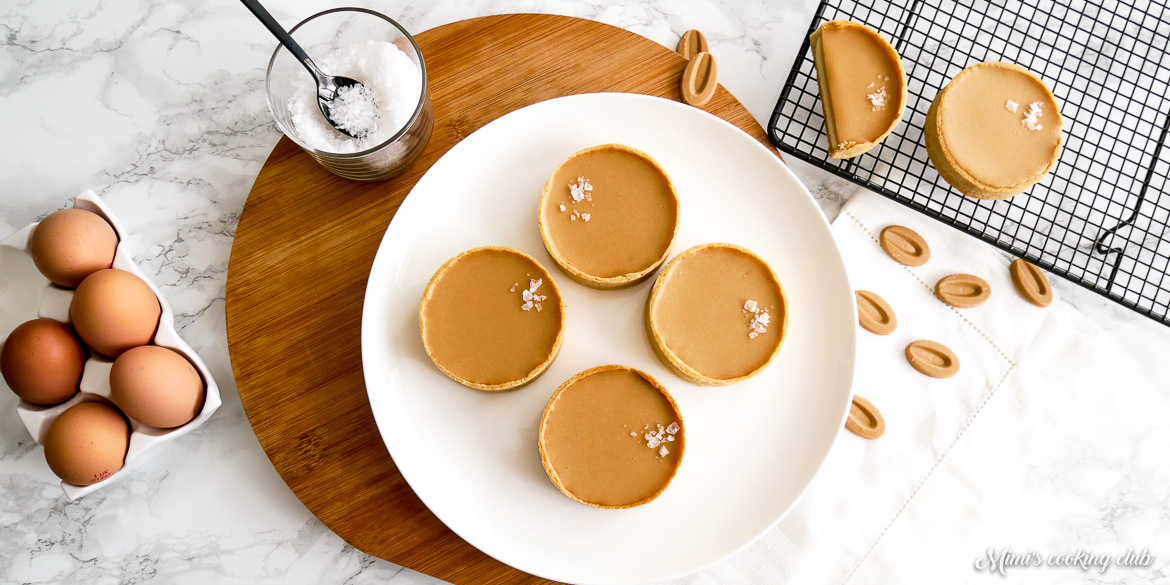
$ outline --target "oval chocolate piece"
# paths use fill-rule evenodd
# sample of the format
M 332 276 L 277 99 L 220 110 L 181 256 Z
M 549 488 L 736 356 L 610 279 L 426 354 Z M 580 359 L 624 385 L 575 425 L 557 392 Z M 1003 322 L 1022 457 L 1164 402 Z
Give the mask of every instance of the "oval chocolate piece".
M 884 434 L 885 428 L 884 418 L 872 403 L 863 397 L 855 395 L 846 421 L 845 428 L 859 437 L 872 440 L 878 438 Z
M 705 51 L 695 55 L 688 63 L 682 77 L 681 86 L 682 99 L 688 104 L 698 107 L 707 103 L 713 96 L 717 87 L 717 66 L 713 56 Z
M 953 274 L 939 280 L 935 287 L 935 293 L 937 298 L 946 304 L 958 308 L 972 308 L 981 305 L 990 297 L 991 291 L 990 285 L 982 278 L 968 274 Z
M 959 370 L 960 365 L 959 360 L 955 353 L 940 343 L 927 340 L 921 340 L 910 343 L 905 350 L 905 355 L 911 366 L 925 375 L 936 378 L 948 378 L 956 374 Z
M 926 240 L 916 232 L 903 226 L 887 226 L 880 234 L 879 241 L 882 248 L 891 258 L 902 264 L 914 267 L 924 265 L 930 258 L 930 250 Z
M 1048 280 L 1040 268 L 1022 259 L 1017 259 L 1011 263 L 1010 268 L 1011 277 L 1016 289 L 1023 298 L 1032 304 L 1042 308 L 1049 306 L 1053 299 L 1053 292 Z
M 887 335 L 893 332 L 897 326 L 897 318 L 892 308 L 882 297 L 870 291 L 858 290 L 855 294 L 858 310 L 859 324 L 864 329 L 878 335 Z
M 690 60 L 697 54 L 703 52 L 709 52 L 709 47 L 707 39 L 699 30 L 692 29 L 685 32 L 681 37 L 677 47 L 677 52 L 685 59 Z

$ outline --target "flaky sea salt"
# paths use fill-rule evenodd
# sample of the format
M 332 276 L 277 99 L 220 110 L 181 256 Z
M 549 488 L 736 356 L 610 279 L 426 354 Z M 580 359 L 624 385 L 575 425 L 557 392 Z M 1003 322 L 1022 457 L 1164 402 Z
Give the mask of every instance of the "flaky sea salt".
M 750 319 L 748 335 L 749 339 L 755 339 L 759 334 L 765 333 L 770 322 L 770 316 L 766 309 L 761 309 L 756 301 L 750 299 L 745 302 L 743 309 L 748 315 Z
M 521 291 L 522 300 L 524 301 L 521 307 L 522 310 L 529 311 L 535 308 L 538 312 L 542 310 L 541 302 L 547 299 L 547 295 L 536 295 L 536 291 L 541 287 L 543 283 L 542 279 L 530 279 L 529 288 Z
M 873 93 L 867 94 L 867 98 L 870 102 L 872 111 L 884 110 L 887 106 L 888 96 L 885 86 L 883 86 Z
M 647 447 L 653 449 L 659 449 L 660 456 L 665 457 L 670 451 L 665 447 L 665 443 L 675 441 L 675 435 L 682 429 L 676 421 L 665 427 L 661 424 L 656 425 L 657 428 L 644 434 L 643 438 L 646 442 Z M 648 425 L 643 429 L 650 429 Z
M 1015 113 L 1018 111 L 1019 105 L 1018 103 L 1012 100 L 1008 99 L 1006 102 L 1005 107 L 1009 112 Z
M 590 220 L 591 214 L 589 213 L 580 213 L 580 217 L 584 220 L 583 221 L 587 222 Z
M 566 211 L 566 207 L 564 204 L 560 204 L 559 206 L 559 210 L 562 212 Z
M 572 184 L 569 184 L 570 195 L 572 202 L 577 203 L 581 202 L 583 200 L 591 200 L 591 192 L 593 191 L 593 187 L 585 177 L 578 177 L 576 183 Z
M 1030 130 L 1035 131 L 1041 130 L 1044 127 L 1039 123 L 1039 119 L 1043 116 L 1042 110 L 1043 104 L 1039 101 L 1030 103 L 1029 109 L 1021 123 Z
M 316 149 L 332 153 L 351 153 L 366 150 L 382 143 L 394 136 L 411 118 L 422 94 L 422 82 L 420 70 L 405 52 L 394 43 L 382 41 L 365 41 L 323 56 L 316 61 L 322 71 L 356 79 L 372 93 L 377 103 L 377 127 L 362 138 L 356 139 L 339 132 L 325 118 L 319 109 L 315 82 L 309 74 L 298 75 L 290 79 L 289 98 L 286 103 L 293 129 L 302 142 Z M 340 105 L 343 114 L 354 112 L 366 115 L 365 106 L 352 105 L 346 106 L 344 102 Z M 336 120 L 338 103 L 335 99 L 333 114 Z
M 379 120 L 379 106 L 377 94 L 365 85 L 351 85 L 340 88 L 330 105 L 329 116 L 336 126 L 359 138 L 376 131 Z

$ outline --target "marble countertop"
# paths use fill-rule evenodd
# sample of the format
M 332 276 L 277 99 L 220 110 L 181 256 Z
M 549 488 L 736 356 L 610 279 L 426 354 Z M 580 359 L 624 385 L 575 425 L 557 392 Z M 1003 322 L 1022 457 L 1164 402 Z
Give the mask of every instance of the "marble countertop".
M 225 404 L 208 424 L 167 446 L 114 486 L 70 503 L 16 416 L 14 395 L 0 396 L 0 583 L 363 583 L 368 582 L 427 583 L 435 580 L 361 553 L 343 542 L 308 512 L 276 474 L 251 430 L 235 390 L 225 337 L 224 308 L 226 273 L 235 227 L 254 178 L 278 137 L 264 98 L 264 70 L 275 41 L 241 5 L 231 0 L 107 2 L 102 0 L 10 1 L 0 7 L 0 118 L 6 143 L 0 147 L 0 238 L 62 206 L 81 190 L 92 187 L 116 212 L 132 235 L 124 243 L 174 307 L 180 333 L 200 354 L 219 381 Z M 474 16 L 514 12 L 550 12 L 594 19 L 628 29 L 672 48 L 684 30 L 699 27 L 709 38 L 720 68 L 720 79 L 762 123 L 767 121 L 815 8 L 815 0 L 693 0 L 688 2 L 588 0 L 384 1 L 286 0 L 269 4 L 278 20 L 289 26 L 312 13 L 335 6 L 364 5 L 388 14 L 415 32 Z M 1104 328 L 1151 380 L 1170 381 L 1170 330 L 1057 278 L 1056 291 Z M 817 169 L 792 160 L 791 165 L 832 219 L 856 188 Z M 1111 507 L 1142 500 L 1142 494 L 1113 494 Z

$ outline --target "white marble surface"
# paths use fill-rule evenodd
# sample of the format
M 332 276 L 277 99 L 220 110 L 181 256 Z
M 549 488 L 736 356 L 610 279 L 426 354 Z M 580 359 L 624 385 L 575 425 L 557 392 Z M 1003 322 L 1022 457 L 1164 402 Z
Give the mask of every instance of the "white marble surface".
M 225 340 L 223 295 L 234 229 L 252 182 L 278 136 L 264 102 L 264 68 L 275 42 L 241 5 L 231 0 L 198 1 L 8 0 L 0 6 L 0 238 L 66 204 L 77 191 L 91 187 L 113 207 L 133 235 L 126 241 L 138 263 L 153 277 L 175 309 L 179 329 L 212 369 L 223 391 L 224 405 L 207 425 L 173 443 L 119 483 L 74 502 L 66 501 L 37 447 L 17 420 L 14 395 L 0 393 L 0 583 L 422 583 L 434 580 L 355 551 L 317 521 L 282 483 L 255 439 L 236 394 Z M 378 9 L 417 31 L 477 15 L 535 11 L 581 16 L 620 26 L 672 47 L 682 31 L 698 27 L 707 34 L 720 65 L 721 80 L 762 122 L 767 120 L 812 14 L 815 0 L 702 0 L 641 2 L 529 0 L 339 2 L 335 0 L 285 0 L 268 4 L 286 26 L 322 9 L 354 4 Z M 1025 489 L 1068 520 L 1052 529 L 1097 540 L 1112 530 L 1123 545 L 1167 546 L 1165 542 L 1124 542 L 1122 527 L 1140 526 L 1164 535 L 1170 531 L 1167 484 L 1132 472 L 1140 457 L 1080 444 L 1046 467 L 1029 471 Z M 1057 279 L 1057 292 L 1099 323 L 1165 393 L 1170 374 L 1170 330 Z M 832 219 L 853 187 L 795 161 L 792 165 Z M 1144 466 L 1166 459 L 1162 449 L 1143 453 Z M 1116 482 L 1090 482 L 1089 470 L 1118 477 Z M 1126 388 L 1101 388 L 1124 401 Z M 1164 447 L 1169 442 L 1162 431 L 1149 439 Z M 969 577 L 969 567 L 956 567 L 956 577 Z M 6 305 L 0 314 L 9 318 L 15 309 Z

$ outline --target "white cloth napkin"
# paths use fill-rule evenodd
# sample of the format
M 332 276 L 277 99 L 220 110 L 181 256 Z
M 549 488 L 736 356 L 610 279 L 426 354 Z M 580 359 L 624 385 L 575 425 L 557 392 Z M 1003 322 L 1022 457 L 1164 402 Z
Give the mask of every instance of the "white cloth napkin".
M 1127 431 L 1160 428 L 1158 418 L 1167 412 L 1167 400 L 1139 381 L 1125 379 L 1127 368 L 1097 327 L 1059 298 L 1043 310 L 1024 301 L 1013 288 L 1008 267 L 1011 257 L 962 233 L 872 193 L 860 189 L 843 209 L 831 228 L 846 260 L 853 288 L 875 291 L 890 303 L 898 316 L 898 328 L 888 337 L 859 329 L 855 393 L 871 400 L 887 421 L 885 436 L 869 442 L 844 430 L 805 498 L 780 525 L 737 556 L 679 582 L 698 585 L 740 583 L 798 583 L 802 584 L 1004 582 L 1002 576 L 975 569 L 976 560 L 991 548 L 1052 554 L 1092 541 L 1072 518 L 1097 504 L 1076 496 L 1076 486 L 1063 486 L 1060 465 L 1078 466 L 1080 461 L 1060 462 L 1061 453 L 1121 448 L 1119 468 L 1125 474 Z M 930 379 L 910 367 L 903 355 L 906 344 L 922 338 L 941 342 L 960 356 L 961 370 L 950 379 Z M 881 249 L 876 238 L 886 225 L 907 225 L 928 240 L 932 254 L 929 263 L 913 269 L 892 261 Z M 984 305 L 969 309 L 950 308 L 935 298 L 932 287 L 942 277 L 956 273 L 976 274 L 991 283 L 992 295 Z M 1009 570 L 1011 582 L 1078 580 L 1097 573 L 1055 566 Z M 1154 542 L 1126 542 L 1124 534 L 1099 537 L 1101 552 L 1117 553 L 1126 545 L 1153 546 Z M 1140 580 L 1142 573 L 1115 567 L 1110 577 Z M 1095 481 L 1092 464 L 1084 475 L 1068 470 L 1070 482 Z M 1113 392 L 1124 387 L 1127 399 L 1120 404 Z M 1081 524 L 1095 523 L 1090 509 Z

